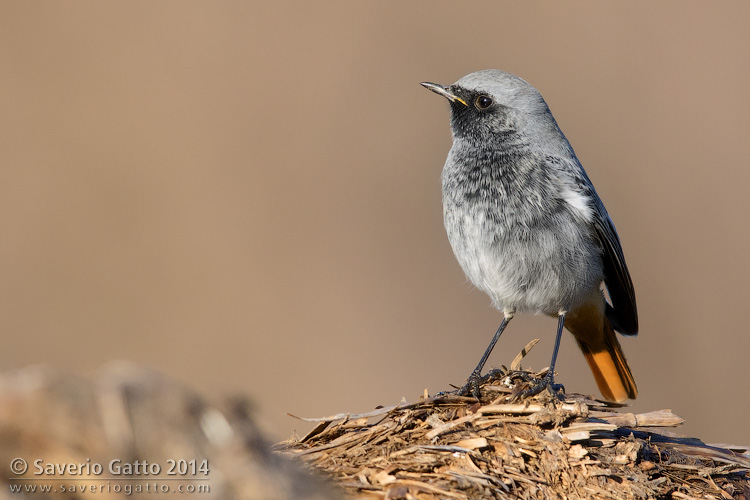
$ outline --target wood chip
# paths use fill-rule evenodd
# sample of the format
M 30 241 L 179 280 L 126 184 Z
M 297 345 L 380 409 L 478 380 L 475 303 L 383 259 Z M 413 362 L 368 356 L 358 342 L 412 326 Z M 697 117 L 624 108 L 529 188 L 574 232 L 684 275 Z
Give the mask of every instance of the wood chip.
M 455 446 L 472 450 L 481 448 L 485 448 L 489 446 L 487 439 L 483 437 L 479 437 L 477 438 L 472 438 L 460 441 L 455 444 Z
M 538 339 L 533 339 L 523 348 L 519 354 L 515 357 L 510 366 L 510 371 L 518 371 L 520 368 L 520 364 L 522 360 L 540 340 Z

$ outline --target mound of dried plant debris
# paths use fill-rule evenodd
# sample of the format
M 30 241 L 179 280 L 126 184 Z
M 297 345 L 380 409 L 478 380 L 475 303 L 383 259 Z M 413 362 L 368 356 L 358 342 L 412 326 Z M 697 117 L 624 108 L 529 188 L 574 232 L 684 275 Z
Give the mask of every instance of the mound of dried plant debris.
M 697 439 L 676 437 L 664 429 L 680 425 L 684 421 L 667 409 L 638 415 L 621 412 L 622 406 L 571 393 L 560 400 L 547 392 L 518 401 L 517 395 L 545 374 L 519 370 L 519 357 L 509 369 L 497 370 L 482 384 L 480 400 L 447 394 L 429 397 L 364 414 L 345 414 L 312 420 L 320 423 L 304 437 L 289 440 L 276 446 L 282 454 L 295 456 L 330 476 L 354 498 L 399 499 L 490 499 L 521 498 L 550 499 L 601 498 L 750 499 L 750 453 L 746 447 L 709 446 Z

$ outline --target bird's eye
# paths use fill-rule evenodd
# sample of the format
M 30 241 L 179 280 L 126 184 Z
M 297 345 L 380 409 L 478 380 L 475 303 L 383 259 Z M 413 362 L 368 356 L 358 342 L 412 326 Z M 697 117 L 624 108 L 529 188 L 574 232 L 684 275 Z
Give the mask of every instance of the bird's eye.
M 477 98 L 475 102 L 476 107 L 481 110 L 486 109 L 491 106 L 494 102 L 492 98 L 486 95 L 482 95 L 478 97 Z

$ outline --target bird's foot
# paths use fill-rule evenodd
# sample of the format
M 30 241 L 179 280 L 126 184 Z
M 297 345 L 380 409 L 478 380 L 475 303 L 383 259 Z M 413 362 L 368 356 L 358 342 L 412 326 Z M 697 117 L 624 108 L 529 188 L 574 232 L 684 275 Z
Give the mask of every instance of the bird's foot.
M 466 397 L 473 397 L 480 401 L 480 387 L 489 383 L 500 379 L 506 375 L 505 370 L 497 369 L 493 369 L 483 376 L 477 371 L 472 372 L 468 378 L 466 383 L 460 388 L 456 390 L 453 394 Z
M 456 396 L 465 397 L 472 397 L 479 400 L 481 395 L 480 390 L 481 386 L 493 381 L 498 380 L 506 374 L 505 370 L 497 369 L 493 369 L 483 376 L 478 372 L 473 372 L 468 378 L 466 383 L 460 388 L 454 385 L 455 390 L 449 391 L 441 391 L 435 394 L 436 397 Z
M 456 392 L 457 395 L 470 397 L 471 396 L 475 397 L 478 401 L 480 398 L 480 387 L 485 378 L 481 376 L 480 372 L 474 371 L 469 376 L 466 383 L 460 388 Z
M 565 397 L 565 389 L 563 385 L 554 383 L 554 376 L 553 372 L 549 372 L 541 379 L 537 379 L 531 383 L 531 387 L 516 394 L 512 399 L 516 402 L 526 398 L 534 396 L 546 390 L 554 400 L 563 401 Z

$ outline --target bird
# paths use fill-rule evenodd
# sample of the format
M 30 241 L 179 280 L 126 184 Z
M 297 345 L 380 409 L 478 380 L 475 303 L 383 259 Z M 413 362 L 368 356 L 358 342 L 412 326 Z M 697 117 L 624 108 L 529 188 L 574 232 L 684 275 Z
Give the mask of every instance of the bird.
M 444 224 L 451 247 L 469 282 L 489 296 L 493 305 L 504 317 L 482 358 L 458 394 L 477 396 L 482 370 L 495 345 L 513 316 L 524 313 L 543 314 L 558 318 L 552 358 L 546 376 L 526 393 L 535 394 L 546 388 L 555 395 L 560 388 L 554 384 L 554 368 L 564 327 L 573 335 L 588 364 L 604 400 L 616 402 L 637 398 L 638 389 L 615 332 L 628 336 L 638 335 L 638 322 L 635 292 L 615 226 L 588 176 L 539 91 L 522 78 L 502 70 L 490 69 L 470 73 L 449 86 L 422 81 L 421 85 L 448 100 L 453 141 L 441 174 Z

